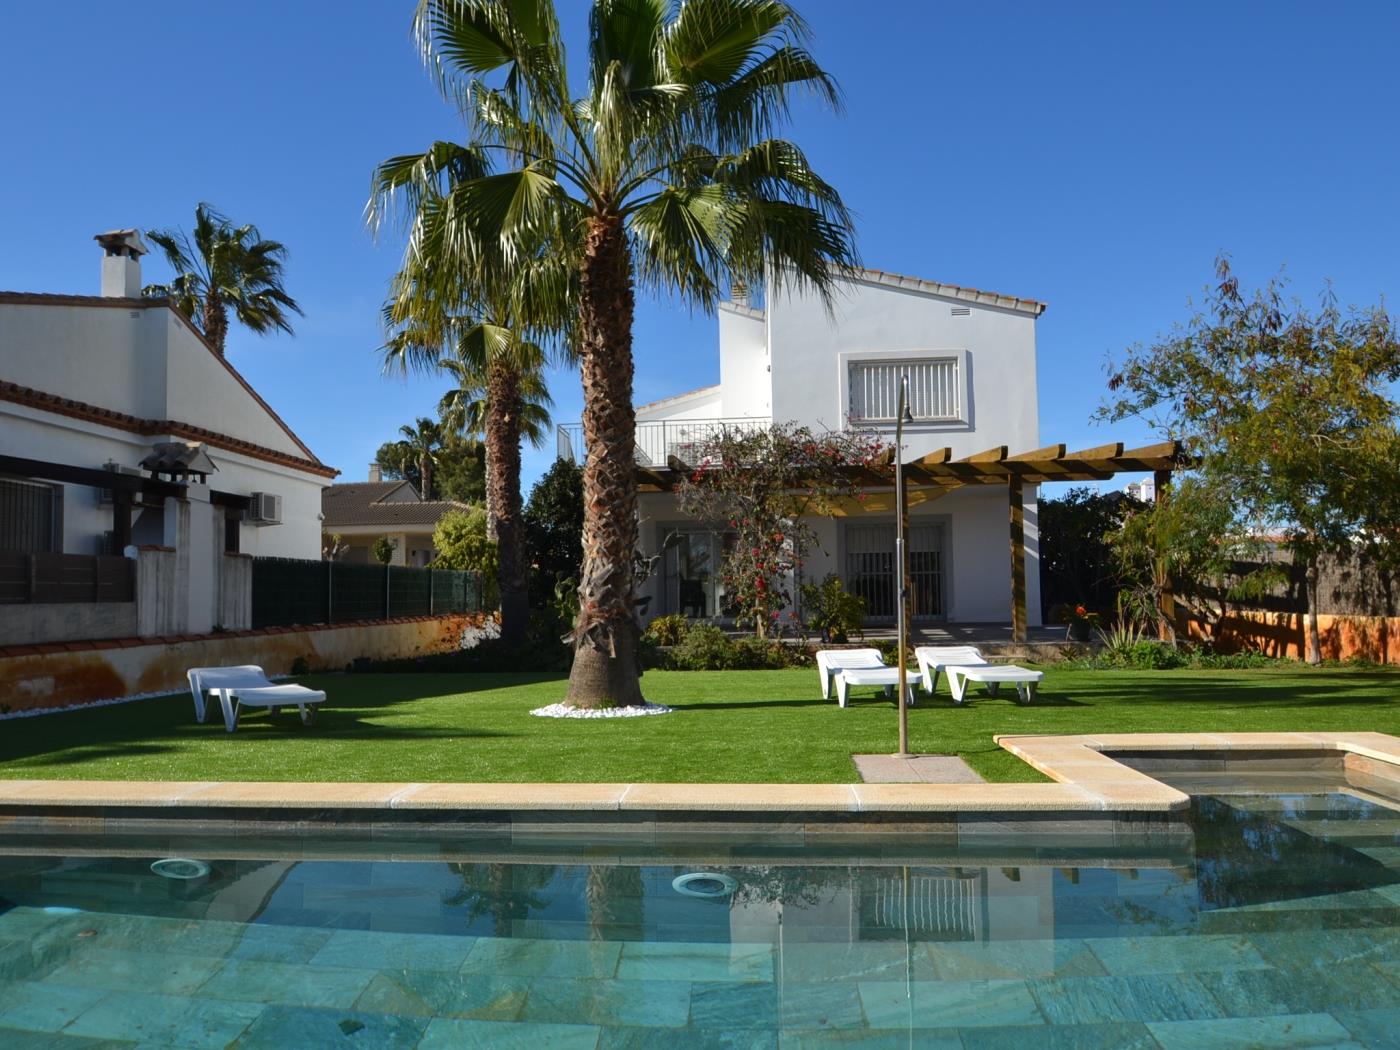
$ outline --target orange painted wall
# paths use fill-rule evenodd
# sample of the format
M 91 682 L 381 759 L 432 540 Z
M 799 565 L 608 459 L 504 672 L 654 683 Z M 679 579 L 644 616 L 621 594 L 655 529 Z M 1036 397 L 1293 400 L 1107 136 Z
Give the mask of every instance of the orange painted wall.
M 186 670 L 195 666 L 260 665 L 269 675 L 288 674 L 297 658 L 304 658 L 311 669 L 342 668 L 359 658 L 394 659 L 452 651 L 459 648 L 463 629 L 480 626 L 485 618 L 477 613 L 348 625 L 253 632 L 224 633 L 137 644 L 104 643 L 41 647 L 50 651 L 0 657 L 0 713 L 58 708 L 135 695 L 186 690 Z
M 1400 618 L 1318 614 L 1319 638 L 1323 658 L 1335 660 L 1364 659 L 1382 663 L 1400 664 Z M 1304 614 L 1247 611 L 1225 617 L 1217 627 L 1216 644 L 1224 651 L 1258 650 L 1272 656 L 1302 659 L 1306 656 L 1306 623 Z M 1193 621 L 1188 625 L 1190 637 L 1200 639 L 1209 637 L 1200 623 Z

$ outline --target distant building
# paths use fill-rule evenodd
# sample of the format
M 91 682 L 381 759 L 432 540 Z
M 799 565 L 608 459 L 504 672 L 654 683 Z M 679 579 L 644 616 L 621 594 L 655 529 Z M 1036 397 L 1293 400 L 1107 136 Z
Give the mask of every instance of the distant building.
M 1150 475 L 1140 480 L 1128 483 L 1123 490 L 1130 496 L 1142 502 L 1151 503 L 1155 502 L 1156 491 L 1154 478 Z
M 451 501 L 423 500 L 417 489 L 407 480 L 383 481 L 378 465 L 371 464 L 368 482 L 335 484 L 328 487 L 322 493 L 323 551 L 339 561 L 364 564 L 373 562 L 372 546 L 381 537 L 386 535 L 395 546 L 391 564 L 421 567 L 428 565 L 436 555 L 432 540 L 438 522 L 447 512 L 471 510 L 470 505 Z M 332 554 L 334 536 L 340 536 L 342 551 Z

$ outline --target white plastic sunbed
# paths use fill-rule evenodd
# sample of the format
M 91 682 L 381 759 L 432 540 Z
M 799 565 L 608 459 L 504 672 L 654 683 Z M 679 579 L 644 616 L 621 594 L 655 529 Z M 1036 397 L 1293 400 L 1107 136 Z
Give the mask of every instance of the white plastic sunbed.
M 849 688 L 860 686 L 882 686 L 887 695 L 891 695 L 899 682 L 899 667 L 880 666 L 864 668 L 846 668 L 838 671 L 835 677 L 838 705 L 844 709 L 847 705 Z M 914 684 L 916 676 L 911 669 L 906 669 L 905 689 L 908 706 L 914 706 Z
M 273 684 L 260 667 L 253 664 L 223 667 L 192 668 L 186 673 L 194 700 L 197 721 L 204 723 L 208 715 L 206 693 L 212 693 L 219 699 L 227 733 L 235 731 L 239 722 L 242 706 L 258 706 L 268 708 L 274 716 L 281 707 L 298 706 L 302 723 L 308 725 L 314 724 L 319 705 L 325 701 L 325 693 L 295 684 Z
M 989 666 L 988 662 L 977 647 L 969 645 L 949 645 L 945 646 L 920 646 L 915 649 L 915 655 L 918 665 L 924 691 L 930 694 L 935 693 L 940 673 L 953 666 Z
M 841 671 L 847 669 L 863 669 L 880 668 L 885 666 L 883 658 L 879 650 L 872 648 L 838 649 L 818 650 L 815 655 L 816 662 L 821 680 L 821 690 L 823 699 L 830 698 L 832 679 Z
M 1038 684 L 1043 679 L 1043 672 L 1012 665 L 988 665 L 984 666 L 949 666 L 945 667 L 954 704 L 962 705 L 965 701 L 968 685 L 973 682 L 984 683 L 990 695 L 996 696 L 1000 683 L 1014 683 L 1020 704 L 1029 704 L 1033 702 Z

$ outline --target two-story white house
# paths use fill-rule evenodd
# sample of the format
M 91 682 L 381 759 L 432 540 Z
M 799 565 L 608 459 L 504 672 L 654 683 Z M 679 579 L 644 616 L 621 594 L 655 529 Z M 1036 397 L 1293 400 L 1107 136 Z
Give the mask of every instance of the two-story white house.
M 1039 446 L 1035 322 L 1047 307 L 1044 302 L 866 269 L 838 288 L 834 313 L 813 296 L 774 296 L 764 309 L 733 301 L 719 307 L 719 384 L 637 407 L 637 462 L 660 467 L 718 426 L 764 426 L 777 420 L 833 430 L 850 425 L 877 430 L 892 444 L 899 383 L 907 375 L 913 422 L 904 426 L 904 461 L 948 447 L 955 460 L 1001 445 L 1020 452 Z M 1006 486 L 967 486 L 950 490 L 913 487 L 910 493 L 910 559 L 915 619 L 926 622 L 1005 623 L 1011 620 L 1012 570 L 1008 552 L 1008 508 Z M 663 554 L 641 594 L 649 597 L 647 616 L 676 613 L 724 620 L 726 607 L 718 566 L 726 538 L 684 518 L 669 492 L 640 493 L 640 538 L 644 554 Z M 895 613 L 895 507 L 889 494 L 878 494 L 857 511 L 813 523 L 822 549 L 808 552 L 804 581 L 838 573 L 849 589 L 866 597 L 871 622 L 891 621 Z M 1030 626 L 1039 625 L 1039 579 L 1034 486 L 1025 493 L 1025 583 Z M 561 427 L 561 452 L 582 456 L 577 430 Z

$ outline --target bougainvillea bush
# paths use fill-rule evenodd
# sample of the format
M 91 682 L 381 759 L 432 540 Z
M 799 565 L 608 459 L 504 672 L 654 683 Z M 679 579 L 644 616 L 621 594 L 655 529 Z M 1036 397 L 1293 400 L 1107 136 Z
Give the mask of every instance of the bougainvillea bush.
M 727 601 L 737 610 L 736 624 L 752 627 L 761 638 L 780 633 L 790 619 L 795 622 L 791 584 L 809 551 L 818 545 L 810 520 L 836 512 L 842 506 L 865 498 L 863 483 L 871 478 L 871 469 L 889 473 L 887 447 L 871 432 L 856 430 L 818 432 L 790 422 L 763 429 L 722 428 L 696 446 L 676 495 L 681 509 L 717 531 L 733 534 L 734 542 L 725 550 L 720 573 Z

